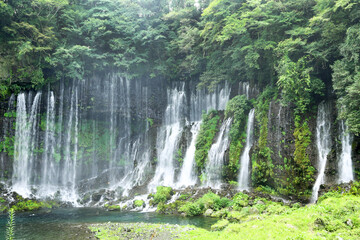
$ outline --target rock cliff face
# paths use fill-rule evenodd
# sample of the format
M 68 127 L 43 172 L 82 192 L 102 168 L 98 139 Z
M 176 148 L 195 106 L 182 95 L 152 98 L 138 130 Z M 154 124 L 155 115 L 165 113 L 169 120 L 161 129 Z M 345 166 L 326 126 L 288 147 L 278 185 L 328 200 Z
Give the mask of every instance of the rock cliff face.
M 129 80 L 120 74 L 112 73 L 104 77 L 96 76 L 81 82 L 58 82 L 38 92 L 28 92 L 22 93 L 0 104 L 0 130 L 1 148 L 0 157 L 1 179 L 20 193 L 27 196 L 48 197 L 65 196 L 60 200 L 84 204 L 102 201 L 102 197 L 113 198 L 151 191 L 158 185 L 169 185 L 173 187 L 183 187 L 190 182 L 181 182 L 184 161 L 188 161 L 186 171 L 190 171 L 195 181 L 192 185 L 202 186 L 200 174 L 195 174 L 194 152 L 195 142 L 191 140 L 198 132 L 202 114 L 212 109 L 221 110 L 220 127 L 227 121 L 222 113 L 229 99 L 239 94 L 255 100 L 261 92 L 257 88 L 246 83 L 229 85 L 221 84 L 212 93 L 205 90 L 195 90 L 196 83 L 169 83 L 163 79 L 153 79 Z M 308 200 L 315 181 L 319 173 L 318 148 L 316 144 L 317 114 L 317 104 L 312 105 L 312 111 L 304 117 L 308 127 L 310 143 L 306 145 L 304 153 L 308 160 L 305 171 L 302 164 L 295 165 L 294 154 L 296 150 L 295 123 L 293 106 L 281 106 L 279 100 L 269 99 L 267 110 L 260 114 L 255 108 L 254 143 L 250 151 L 250 185 L 254 188 L 261 186 L 270 187 L 283 195 Z M 336 109 L 332 100 L 328 100 L 330 106 L 331 136 L 331 150 L 327 157 L 324 183 L 337 183 L 339 176 L 339 164 L 342 148 Z M 359 138 L 355 137 L 352 146 L 353 167 L 356 174 L 360 169 L 360 149 Z M 237 181 L 236 172 L 230 180 L 225 171 L 208 170 L 213 173 L 218 171 L 220 182 L 225 185 L 227 181 Z M 225 168 L 230 164 L 228 148 L 222 154 L 221 165 L 211 166 Z M 220 144 L 218 139 L 220 134 L 223 141 L 229 141 L 228 129 L 222 134 L 218 132 L 212 140 L 212 144 Z M 19 125 L 21 116 L 27 124 Z M 13 149 L 20 144 L 25 147 Z M 23 166 L 27 166 L 27 170 L 23 171 Z M 19 108 L 22 103 L 25 109 Z M 50 103 L 53 95 L 54 103 Z

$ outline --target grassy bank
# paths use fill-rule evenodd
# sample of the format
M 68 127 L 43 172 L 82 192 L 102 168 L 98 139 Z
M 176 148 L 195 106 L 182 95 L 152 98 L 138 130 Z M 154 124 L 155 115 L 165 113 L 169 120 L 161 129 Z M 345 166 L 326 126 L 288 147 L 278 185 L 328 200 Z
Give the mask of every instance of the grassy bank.
M 298 240 L 305 239 L 359 239 L 360 235 L 360 196 L 344 196 L 339 193 L 329 193 L 319 200 L 318 204 L 301 207 L 279 207 L 275 205 L 262 212 L 256 212 L 246 214 L 239 212 L 238 217 L 229 215 L 225 218 L 219 220 L 216 224 L 212 226 L 213 231 L 208 231 L 202 228 L 173 226 L 174 230 L 168 225 L 147 225 L 143 228 L 140 224 L 135 228 L 126 230 L 140 233 L 144 231 L 152 232 L 151 238 L 142 238 L 145 239 L 163 239 L 156 236 L 161 236 L 161 229 L 167 230 L 167 239 L 227 239 L 294 239 Z M 114 224 L 109 223 L 98 226 L 92 226 L 90 230 L 94 231 L 99 239 L 130 239 L 128 238 L 114 238 L 121 236 L 124 229 L 121 224 L 114 227 Z

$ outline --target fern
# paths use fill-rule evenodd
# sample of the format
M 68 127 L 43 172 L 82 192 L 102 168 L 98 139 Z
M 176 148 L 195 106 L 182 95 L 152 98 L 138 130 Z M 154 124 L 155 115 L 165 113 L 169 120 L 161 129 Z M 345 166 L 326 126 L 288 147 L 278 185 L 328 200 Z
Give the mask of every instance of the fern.
M 15 213 L 14 209 L 11 208 L 9 211 L 8 224 L 7 222 L 6 233 L 6 240 L 13 240 L 14 238 L 15 222 Z

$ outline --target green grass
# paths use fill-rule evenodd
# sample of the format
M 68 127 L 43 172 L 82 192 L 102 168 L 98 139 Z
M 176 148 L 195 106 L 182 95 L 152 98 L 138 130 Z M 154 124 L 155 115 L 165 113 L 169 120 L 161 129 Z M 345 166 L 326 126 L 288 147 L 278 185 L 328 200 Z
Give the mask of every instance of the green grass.
M 225 240 L 234 239 L 292 239 L 296 240 L 309 239 L 341 239 L 359 239 L 360 235 L 360 197 L 356 196 L 345 196 L 341 197 L 332 197 L 325 199 L 318 204 L 299 208 L 290 208 L 285 211 L 275 211 L 269 215 L 269 213 L 257 215 L 245 222 L 229 224 L 223 231 L 217 232 L 212 232 L 199 228 L 182 234 L 180 239 L 227 239 Z
M 140 223 L 132 224 L 130 228 L 124 232 L 123 225 L 116 223 L 111 223 L 90 228 L 96 235 L 100 239 L 122 239 L 126 233 L 142 232 L 142 239 L 152 239 L 154 231 L 158 233 L 164 230 L 173 229 L 176 233 L 172 236 L 179 236 L 174 239 L 190 239 L 209 240 L 213 239 L 236 240 L 269 240 L 273 239 L 286 240 L 299 240 L 342 239 L 346 240 L 359 239 L 360 233 L 360 196 L 344 195 L 332 192 L 320 198 L 318 204 L 301 207 L 295 204 L 292 208 L 281 204 L 260 199 L 254 201 L 256 204 L 251 207 L 244 207 L 239 211 L 231 211 L 224 214 L 222 219 L 212 226 L 210 231 L 192 226 L 187 226 L 151 224 Z M 252 211 L 260 206 L 264 207 L 258 211 Z

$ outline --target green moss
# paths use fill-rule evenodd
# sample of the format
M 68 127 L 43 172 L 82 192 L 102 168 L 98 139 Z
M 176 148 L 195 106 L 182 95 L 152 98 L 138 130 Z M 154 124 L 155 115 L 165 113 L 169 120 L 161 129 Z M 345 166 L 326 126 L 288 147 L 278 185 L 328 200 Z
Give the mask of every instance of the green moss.
M 225 118 L 233 117 L 233 121 L 229 133 L 230 140 L 229 157 L 229 163 L 227 167 L 226 178 L 230 180 L 233 180 L 237 178 L 237 172 L 239 168 L 239 160 L 243 147 L 243 143 L 246 138 L 246 121 L 247 113 L 250 109 L 250 105 L 249 102 L 244 95 L 238 95 L 231 99 L 227 104 L 225 112 Z
M 0 152 L 8 153 L 7 154 L 8 156 L 13 157 L 14 155 L 14 150 L 15 136 L 5 136 L 4 140 L 0 146 Z
M 152 127 L 154 123 L 154 120 L 151 118 L 146 118 L 147 123 L 149 123 L 150 127 Z
M 198 173 L 201 173 L 204 168 L 206 165 L 207 160 L 208 152 L 210 149 L 213 142 L 213 140 L 215 136 L 218 131 L 218 126 L 220 118 L 220 117 L 217 111 L 213 110 L 208 113 L 203 115 L 202 122 L 199 133 L 196 140 L 196 144 L 195 159 Z
M 33 200 L 23 200 L 21 197 L 17 199 L 21 200 L 14 205 L 10 207 L 16 211 L 32 211 L 37 210 L 41 208 L 48 208 L 59 207 L 59 204 L 53 201 L 41 202 L 40 202 Z
M 227 208 L 225 208 L 214 212 L 211 216 L 212 217 L 216 218 L 220 218 L 227 217 L 228 213 L 229 215 L 229 209 Z
M 272 88 L 266 88 L 261 95 L 257 98 L 255 106 L 255 118 L 260 127 L 259 135 L 258 146 L 255 146 L 254 154 L 251 156 L 252 162 L 252 179 L 253 185 L 258 186 L 260 185 L 267 186 L 271 185 L 274 181 L 274 167 L 271 156 L 272 150 L 267 146 L 268 130 L 268 117 L 269 105 L 276 91 Z
M 110 211 L 121 210 L 121 209 L 120 205 L 113 205 L 105 204 L 104 207 L 108 210 Z
M 179 163 L 180 166 L 182 166 L 183 160 L 183 154 L 181 149 L 178 149 L 176 153 L 175 158 Z
M 292 176 L 288 189 L 289 191 L 288 193 L 299 197 L 302 196 L 309 196 L 309 190 L 312 186 L 312 182 L 314 181 L 313 176 L 316 168 L 312 167 L 308 154 L 306 152 L 311 142 L 311 132 L 308 126 L 308 121 L 301 123 L 299 117 L 296 117 L 295 124 L 295 128 L 294 132 L 295 142 L 294 161 L 291 165 L 291 169 L 290 176 Z

